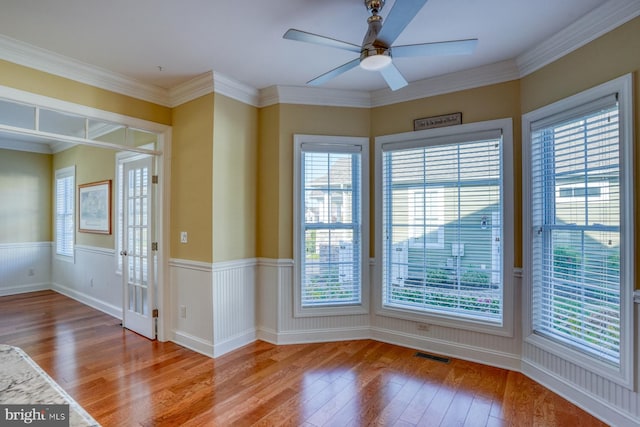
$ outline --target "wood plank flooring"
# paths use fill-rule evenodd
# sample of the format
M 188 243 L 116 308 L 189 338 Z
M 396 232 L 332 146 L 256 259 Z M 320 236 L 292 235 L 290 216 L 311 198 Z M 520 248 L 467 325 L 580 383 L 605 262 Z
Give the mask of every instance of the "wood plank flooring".
M 448 364 L 415 357 L 415 350 L 369 340 L 278 346 L 259 341 L 214 360 L 174 344 L 150 341 L 120 327 L 118 320 L 51 291 L 0 297 L 0 342 L 21 347 L 103 426 L 400 426 L 604 426 L 597 419 L 519 373 L 454 359 Z

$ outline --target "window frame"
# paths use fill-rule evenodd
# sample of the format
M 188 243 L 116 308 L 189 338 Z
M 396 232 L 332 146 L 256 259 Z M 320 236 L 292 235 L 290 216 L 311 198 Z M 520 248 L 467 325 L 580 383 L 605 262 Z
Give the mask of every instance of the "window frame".
M 294 134 L 293 197 L 293 224 L 294 274 L 293 279 L 294 317 L 308 317 L 369 314 L 369 154 L 369 137 L 334 136 Z M 361 192 L 360 197 L 361 233 L 361 257 L 360 261 L 361 275 L 360 291 L 361 295 L 360 303 L 347 305 L 332 305 L 313 307 L 303 307 L 301 291 L 302 281 L 302 265 L 301 261 L 304 257 L 304 247 L 301 242 L 304 225 L 302 221 L 304 214 L 301 210 L 303 205 L 302 164 L 303 144 L 330 149 L 334 148 L 336 153 L 345 153 L 344 146 L 359 146 L 361 159 Z
M 75 244 L 76 222 L 76 180 L 75 165 L 55 170 L 54 177 L 54 208 L 55 212 L 54 219 L 54 249 L 56 258 L 63 261 L 75 263 Z M 58 179 L 71 178 L 72 182 L 71 186 L 71 190 L 67 196 L 71 198 L 71 213 L 73 225 L 73 231 L 70 237 L 71 253 L 69 254 L 59 252 L 58 248 L 59 246 L 58 219 Z
M 631 73 L 522 115 L 523 151 L 523 311 L 523 334 L 525 342 L 571 362 L 627 388 L 634 389 L 633 357 L 634 337 L 633 303 L 635 286 L 634 255 L 633 137 L 633 82 Z M 620 201 L 620 364 L 618 368 L 586 353 L 534 332 L 534 305 L 533 260 L 534 255 L 533 244 L 534 233 L 532 207 L 533 209 L 533 170 L 531 159 L 532 123 L 555 116 L 561 116 L 606 96 L 617 94 L 619 107 Z
M 378 315 L 412 321 L 449 327 L 502 336 L 512 337 L 514 332 L 514 271 L 513 267 L 514 259 L 513 194 L 513 126 L 511 118 L 500 119 L 376 137 L 375 142 L 375 194 L 380 196 L 375 201 L 376 234 L 375 249 L 376 254 L 375 271 L 376 280 L 374 286 L 375 311 Z M 472 142 L 474 135 L 502 129 L 502 162 L 503 202 L 501 215 L 503 241 L 502 276 L 502 320 L 500 324 L 469 317 L 446 313 L 423 312 L 406 308 L 385 306 L 383 299 L 383 271 L 384 219 L 382 193 L 383 195 L 383 144 L 396 143 L 408 146 L 426 145 L 425 141 L 439 141 L 454 143 L 467 136 Z

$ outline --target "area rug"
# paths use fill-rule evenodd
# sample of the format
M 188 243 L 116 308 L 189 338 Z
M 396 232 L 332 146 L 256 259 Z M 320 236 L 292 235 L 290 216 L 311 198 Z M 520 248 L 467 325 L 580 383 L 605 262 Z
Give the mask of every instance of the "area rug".
M 68 418 L 63 424 L 71 427 L 100 426 L 97 422 L 22 350 L 17 347 L 0 344 L 0 405 L 2 409 L 0 416 L 0 425 L 3 425 L 4 418 L 12 415 L 4 409 L 8 404 L 10 409 L 6 410 L 18 414 L 29 414 L 32 406 L 40 408 L 44 405 L 68 405 Z M 39 425 L 35 422 L 30 422 L 32 426 Z

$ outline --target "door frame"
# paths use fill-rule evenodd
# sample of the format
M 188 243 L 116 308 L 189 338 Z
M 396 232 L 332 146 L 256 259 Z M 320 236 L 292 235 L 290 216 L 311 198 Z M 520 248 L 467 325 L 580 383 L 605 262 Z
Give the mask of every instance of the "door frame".
M 170 335 L 172 318 L 170 307 L 170 282 L 168 276 L 170 218 L 170 182 L 172 127 L 167 125 L 71 102 L 34 93 L 6 86 L 0 84 L 0 98 L 35 106 L 46 108 L 122 125 L 156 134 L 157 141 L 154 153 L 157 159 L 156 169 L 159 179 L 156 201 L 156 239 L 158 243 L 157 288 L 157 300 L 159 312 L 157 334 L 157 340 L 162 341 L 167 341 L 171 339 Z M 45 135 L 38 131 L 28 130 L 20 130 L 12 128 L 15 133 L 24 135 L 38 141 L 34 142 L 24 142 L 28 147 L 27 151 L 53 153 L 56 148 L 51 148 L 42 145 L 51 141 L 51 135 Z M 106 148 L 113 150 L 114 154 L 122 150 L 127 150 L 131 152 L 148 152 L 149 150 L 140 150 L 136 147 L 130 147 L 73 137 L 60 137 L 58 141 L 63 142 Z
M 170 172 L 171 128 L 167 126 L 163 133 L 157 133 L 158 137 L 156 150 L 158 154 L 153 155 L 155 173 L 158 177 L 158 184 L 153 202 L 155 229 L 155 241 L 159 244 L 156 252 L 157 262 L 155 297 L 158 311 L 156 339 L 160 341 L 167 341 L 171 338 L 169 334 L 171 321 L 170 310 L 170 293 L 168 276 L 168 259 L 170 252 L 168 245 L 169 239 L 164 237 L 169 236 L 169 218 L 170 208 L 169 204 L 170 186 Z M 120 177 L 118 171 L 120 164 L 141 155 L 141 153 L 132 151 L 121 151 L 116 153 L 115 171 L 116 183 L 116 189 L 119 184 Z M 122 308 L 124 311 L 124 293 L 122 299 Z M 116 242 L 122 237 L 117 234 Z M 119 213 L 118 204 L 115 213 Z M 118 269 L 118 261 L 116 260 L 116 269 Z M 115 256 L 120 257 L 117 251 Z M 122 202 L 117 200 L 117 204 Z
M 148 165 L 149 205 L 148 220 L 150 237 L 149 242 L 157 242 L 159 225 L 156 221 L 158 207 L 156 202 L 160 188 L 152 181 L 152 177 L 157 174 L 156 168 L 157 156 L 146 154 L 126 152 L 117 152 L 116 157 L 115 190 L 115 230 L 114 235 L 115 239 L 116 273 L 121 275 L 122 295 L 122 326 L 146 336 L 146 332 L 139 331 L 127 324 L 128 298 L 129 277 L 127 275 L 126 265 L 129 261 L 129 256 L 123 256 L 123 250 L 129 251 L 133 250 L 127 246 L 128 235 L 127 230 L 127 205 L 125 201 L 127 196 L 127 165 L 136 162 L 143 162 Z M 152 333 L 149 339 L 157 339 L 158 319 L 153 317 L 152 312 L 159 308 L 157 297 L 159 285 L 157 274 L 160 260 L 157 256 L 157 250 L 153 250 L 151 243 L 147 249 L 146 256 L 148 260 L 148 275 L 149 279 L 148 286 L 150 290 L 148 294 L 148 315 L 151 320 Z

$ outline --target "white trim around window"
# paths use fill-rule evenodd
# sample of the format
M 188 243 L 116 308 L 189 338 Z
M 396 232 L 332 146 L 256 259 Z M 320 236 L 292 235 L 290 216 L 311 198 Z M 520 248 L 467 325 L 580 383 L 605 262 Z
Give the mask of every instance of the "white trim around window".
M 308 317 L 367 314 L 369 310 L 369 159 L 368 153 L 369 137 L 357 137 L 305 135 L 294 135 L 294 281 L 293 285 L 294 307 L 294 317 Z
M 632 75 L 629 74 L 523 115 L 522 124 L 523 140 L 523 333 L 525 341 L 538 348 L 551 353 L 598 375 L 630 389 L 634 389 L 634 326 L 633 305 L 635 282 L 634 260 L 633 127 Z M 602 204 L 600 200 L 590 200 L 589 194 L 581 193 L 582 197 L 573 197 L 574 206 L 572 212 L 576 219 L 563 220 L 562 213 L 567 201 L 561 199 L 553 181 L 563 179 L 568 162 L 560 163 L 554 150 L 564 150 L 568 143 L 547 129 L 558 129 L 584 117 L 585 124 L 599 120 L 607 127 L 608 123 L 597 115 L 597 111 L 614 111 L 608 114 L 615 116 L 618 134 L 605 140 L 607 157 L 615 156 L 616 163 L 606 166 L 606 170 L 615 172 L 615 176 L 607 175 L 615 190 L 607 188 L 607 222 L 586 219 L 589 212 Z M 564 317 L 569 316 L 566 311 L 560 312 L 557 303 L 542 303 L 552 298 L 556 301 L 561 290 L 549 295 L 548 286 L 582 288 L 593 294 L 600 292 L 593 287 L 609 281 L 613 276 L 619 283 L 619 299 L 619 311 L 609 321 L 619 316 L 614 326 L 620 344 L 613 350 L 603 348 L 600 355 L 597 342 L 588 337 L 580 338 L 562 332 Z M 593 240 L 597 233 L 610 233 L 613 237 L 601 244 L 608 250 L 616 249 L 618 258 L 614 276 L 609 269 L 599 273 L 583 273 L 572 280 L 574 270 L 595 268 L 595 249 L 585 249 L 585 243 L 576 246 L 575 262 L 569 263 L 567 256 L 560 258 L 556 255 L 558 234 L 551 234 L 542 244 L 537 241 L 549 233 L 574 233 L 574 229 Z M 591 138 L 586 133 L 584 153 L 574 158 L 584 159 L 582 175 L 596 181 L 605 169 L 596 162 L 602 162 L 604 153 L 597 144 L 603 145 L 602 132 Z M 543 156 L 533 153 L 534 135 L 547 131 L 550 148 L 544 150 Z M 589 313 L 595 301 L 593 296 L 586 295 L 584 312 L 585 321 L 594 318 Z M 540 165 L 544 156 L 555 156 L 552 160 Z M 563 294 L 562 299 L 580 293 Z M 544 319 L 557 319 L 553 323 Z M 612 212 L 610 205 L 616 201 Z
M 375 137 L 375 180 L 376 256 L 374 292 L 375 310 L 378 315 L 502 336 L 513 336 L 514 327 L 513 234 L 513 128 L 511 118 Z M 435 244 L 424 244 L 421 263 L 415 260 L 415 246 L 411 242 L 412 225 L 402 223 L 405 216 L 411 223 L 411 205 L 395 205 L 403 193 L 403 185 L 411 190 L 409 181 L 418 179 L 421 172 L 420 186 L 436 190 L 442 185 L 446 186 L 444 213 L 444 234 L 429 232 L 429 227 L 439 225 L 437 215 L 423 222 L 425 237 L 433 240 Z M 470 194 L 479 194 L 467 185 L 491 189 L 496 204 L 493 213 L 483 213 L 488 207 L 472 196 L 467 202 L 475 206 L 458 204 L 464 199 L 455 196 L 455 187 Z M 476 153 L 481 154 L 494 166 L 490 173 L 492 177 L 480 172 L 482 161 L 473 168 L 457 167 L 473 160 Z M 460 290 L 462 272 L 475 277 L 474 290 L 468 287 L 463 296 Z M 479 289 L 484 287 L 493 289 L 495 284 L 499 289 L 498 297 L 486 298 Z M 464 229 L 469 230 L 467 245 L 452 234 Z M 417 282 L 411 276 L 411 268 L 426 267 Z M 414 150 L 423 150 L 424 163 L 413 159 Z M 475 302 L 491 314 L 486 316 L 471 303 Z M 405 227 L 407 236 L 395 238 L 396 229 L 401 235 Z M 463 259 L 468 263 L 463 270 L 457 261 Z M 418 293 L 424 302 L 413 301 Z M 389 162 L 397 162 L 395 173 Z M 435 169 L 439 177 L 428 176 Z M 424 199 L 424 204 L 432 204 L 433 200 Z M 435 203 L 436 212 L 442 208 Z M 452 223 L 451 215 L 458 216 Z M 447 166 L 456 159 L 458 163 Z M 481 236 L 477 241 L 472 236 Z M 456 291 L 456 300 L 451 299 Z M 459 168 L 460 174 L 453 176 Z M 458 203 L 454 210 L 452 203 Z M 402 260 L 404 249 L 407 253 Z M 484 258 L 479 254 L 484 251 Z

